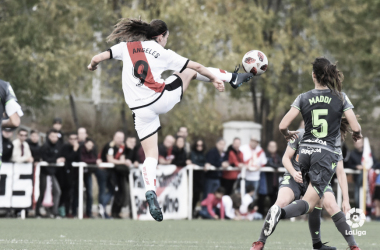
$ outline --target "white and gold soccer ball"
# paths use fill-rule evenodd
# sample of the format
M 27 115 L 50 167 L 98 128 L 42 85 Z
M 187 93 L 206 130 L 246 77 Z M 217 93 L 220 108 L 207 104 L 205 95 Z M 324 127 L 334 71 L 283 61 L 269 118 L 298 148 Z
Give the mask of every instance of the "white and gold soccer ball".
M 262 52 L 258 50 L 251 50 L 245 54 L 242 60 L 242 64 L 245 71 L 248 72 L 253 73 L 253 75 L 258 76 L 266 72 L 266 71 L 268 67 L 268 60 L 266 55 Z

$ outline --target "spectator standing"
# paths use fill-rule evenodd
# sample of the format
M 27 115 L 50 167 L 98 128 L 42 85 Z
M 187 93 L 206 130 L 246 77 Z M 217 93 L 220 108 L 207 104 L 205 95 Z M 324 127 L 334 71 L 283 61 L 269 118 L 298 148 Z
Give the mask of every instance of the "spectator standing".
M 128 136 L 126 140 L 126 147 L 124 152 L 126 161 L 126 165 L 130 168 L 134 167 L 137 168 L 139 167 L 139 158 L 138 151 L 140 147 L 137 146 L 137 141 L 136 137 L 132 136 Z M 126 195 L 125 199 L 124 206 L 127 205 L 129 206 L 129 218 L 133 219 L 132 218 L 132 208 L 130 196 L 130 189 L 129 176 L 125 176 L 126 184 Z
M 59 140 L 59 142 L 62 146 L 64 142 L 64 133 L 62 131 L 62 119 L 58 117 L 53 120 L 53 129 L 57 131 L 57 133 Z
M 65 164 L 63 168 L 61 168 L 57 171 L 57 175 L 60 185 L 62 192 L 60 202 L 60 212 L 61 216 L 69 215 L 67 216 L 72 217 L 77 216 L 78 198 L 78 183 L 78 168 L 74 168 L 72 165 L 73 162 L 80 162 L 80 155 L 78 137 L 76 132 L 71 132 L 68 137 L 68 143 L 64 144 L 61 149 L 57 161 L 59 163 L 61 162 Z M 70 212 L 70 206 L 71 208 L 71 215 Z
M 13 143 L 12 162 L 19 163 L 32 163 L 34 160 L 32 156 L 32 154 L 28 144 L 26 141 L 27 137 L 28 137 L 28 133 L 26 129 L 20 128 L 18 131 L 17 137 L 19 137 L 17 139 L 13 141 Z
M 25 141 L 28 143 L 33 159 L 34 157 L 34 162 L 38 162 L 41 160 L 40 153 L 40 148 L 39 139 L 40 141 L 39 132 L 36 130 L 31 130 L 30 134 L 30 138 Z
M 249 144 L 241 146 L 240 151 L 243 153 L 244 159 L 247 165 L 246 180 L 246 188 L 250 185 L 254 187 L 255 191 L 255 195 L 257 195 L 259 185 L 260 177 L 260 168 L 266 165 L 267 161 L 264 150 L 259 146 L 259 140 L 256 136 L 251 136 Z
M 222 175 L 221 170 L 222 166 L 226 167 L 227 165 L 228 167 L 228 162 L 224 161 L 225 152 L 224 154 L 225 143 L 224 139 L 221 138 L 216 141 L 216 146 L 209 151 L 206 156 L 205 172 L 205 182 L 203 196 L 205 199 L 210 193 L 214 193 L 216 189 L 220 188 L 220 179 Z M 216 170 L 208 171 L 211 167 L 211 166 L 215 166 Z
M 94 165 L 95 164 L 99 164 L 101 161 L 101 159 L 97 159 L 97 153 L 94 141 L 89 138 L 86 138 L 83 146 L 80 147 L 80 161 L 85 162 L 85 163 Z M 84 168 L 88 170 L 84 173 L 84 182 L 86 189 L 86 218 L 93 218 L 92 213 L 93 196 L 92 193 L 92 174 L 94 171 L 90 168 Z
M 167 135 L 165 138 L 163 143 L 158 146 L 159 152 L 159 156 L 158 163 L 162 165 L 166 165 L 171 164 L 174 157 L 173 156 L 172 152 L 175 141 L 175 138 L 171 135 Z
M 262 172 L 260 176 L 260 183 L 258 192 L 259 196 L 258 199 L 259 213 L 266 214 L 265 210 L 265 198 L 269 196 L 270 202 L 270 207 L 276 202 L 279 184 L 278 181 L 278 176 L 276 172 Z M 266 166 L 271 167 L 276 171 L 278 168 L 283 167 L 282 162 L 282 157 L 277 153 L 278 147 L 276 141 L 269 141 L 266 154 L 267 162 Z
M 111 199 L 115 192 L 115 181 L 114 177 L 115 169 L 102 169 L 100 167 L 96 173 L 99 189 L 99 214 L 104 218 L 110 218 L 105 210 L 107 205 Z M 107 162 L 115 164 L 115 168 L 119 168 L 118 165 L 122 169 L 126 168 L 125 164 L 124 147 L 124 138 L 125 136 L 123 131 L 117 131 L 114 135 L 113 140 L 105 145 L 103 148 L 101 155 L 102 162 Z M 120 191 L 117 197 L 115 197 L 115 200 L 119 199 Z M 120 216 L 115 216 L 116 219 Z
M 356 175 L 355 175 L 354 179 L 355 183 L 354 195 L 356 207 L 360 207 L 360 200 L 359 202 L 360 196 L 360 188 L 362 187 L 363 171 L 362 173 L 363 168 L 362 161 L 363 148 L 364 144 L 364 140 L 359 140 L 355 142 L 354 143 L 354 150 L 352 150 L 349 154 L 349 158 L 348 158 L 346 166 L 354 170 L 360 170 L 360 174 Z
M 202 167 L 204 167 L 206 160 L 205 151 L 206 153 L 206 146 L 203 140 L 199 139 L 194 143 L 190 156 L 190 160 L 186 163 L 189 164 L 193 164 Z M 194 213 L 198 201 L 201 201 L 201 195 L 203 191 L 204 187 L 204 171 L 193 171 L 193 201 L 192 206 Z
M 187 155 L 185 148 L 185 138 L 183 137 L 177 137 L 177 139 L 173 148 L 172 155 L 173 153 L 174 159 L 172 160 L 172 164 L 176 165 L 178 167 L 186 167 Z
M 199 214 L 202 218 L 207 219 L 224 219 L 225 215 L 224 207 L 222 202 L 222 198 L 225 193 L 225 191 L 223 187 L 218 187 L 215 191 L 215 192 L 208 194 L 206 199 L 203 200 L 201 204 L 202 208 Z
M 181 127 L 180 127 L 177 133 L 178 138 L 179 137 L 183 137 L 185 141 L 185 149 L 187 156 L 187 158 L 190 158 L 191 148 L 191 146 L 188 140 L 188 131 L 187 127 L 183 126 Z
M 132 167 L 139 167 L 138 154 L 138 150 L 136 137 L 131 136 L 127 136 L 125 144 L 125 148 L 124 153 L 126 161 L 127 166 L 131 168 Z
M 3 144 L 2 161 L 5 162 L 11 162 L 13 151 L 13 149 L 14 147 L 12 142 L 11 139 L 13 135 L 13 130 L 10 128 L 4 128 L 2 131 L 2 146 Z
M 36 213 L 35 213 L 37 217 L 41 216 L 40 211 L 46 188 L 47 180 L 47 176 L 51 177 L 52 184 L 53 202 L 53 216 L 58 217 L 58 207 L 60 199 L 61 194 L 61 190 L 57 179 L 55 175 L 57 167 L 41 167 L 40 174 L 40 194 L 36 206 Z M 61 146 L 59 142 L 58 133 L 56 130 L 50 130 L 47 134 L 47 139 L 44 145 L 40 149 L 40 153 L 42 161 L 54 164 L 56 163 L 58 158 Z
M 226 159 L 231 166 L 240 168 L 244 167 L 244 158 L 243 154 L 240 150 L 241 142 L 240 138 L 234 138 L 232 145 L 229 146 L 226 153 Z M 228 195 L 232 194 L 234 185 L 240 172 L 241 171 L 230 171 L 224 170 L 222 174 L 221 184 L 226 190 L 226 194 Z
M 130 218 L 132 214 L 131 211 L 131 205 L 129 195 L 130 197 L 129 186 L 129 169 L 134 167 L 138 167 L 139 165 L 137 158 L 136 138 L 134 137 L 128 136 L 125 142 L 125 146 L 122 159 L 120 156 L 119 160 L 120 162 L 115 166 L 117 189 L 112 207 L 112 218 L 121 218 L 120 213 L 123 207 L 129 205 L 130 211 Z M 124 158 L 124 164 L 122 163 Z

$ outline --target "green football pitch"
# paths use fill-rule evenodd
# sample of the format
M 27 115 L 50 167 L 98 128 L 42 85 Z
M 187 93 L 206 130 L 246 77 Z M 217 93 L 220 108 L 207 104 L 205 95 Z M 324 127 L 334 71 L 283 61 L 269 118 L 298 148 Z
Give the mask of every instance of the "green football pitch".
M 203 220 L 183 221 L 143 222 L 141 221 L 121 220 L 85 220 L 81 221 L 74 219 L 53 220 L 49 219 L 28 219 L 24 220 L 8 219 L 0 219 L 0 249 L 39 249 L 60 249 L 64 250 L 71 249 L 149 249 L 161 250 L 168 249 L 249 249 L 253 241 L 257 240 L 263 221 L 250 222 L 246 221 L 207 221 Z M 308 226 L 307 222 L 303 221 L 292 222 L 283 220 L 278 226 L 275 233 L 268 239 L 265 249 L 312 249 Z M 367 235 L 355 236 L 362 250 L 380 249 L 380 222 L 365 223 L 361 230 L 365 230 Z M 322 240 L 330 242 L 329 244 L 336 246 L 338 250 L 347 248 L 344 240 L 336 229 L 332 221 L 324 221 L 322 225 Z

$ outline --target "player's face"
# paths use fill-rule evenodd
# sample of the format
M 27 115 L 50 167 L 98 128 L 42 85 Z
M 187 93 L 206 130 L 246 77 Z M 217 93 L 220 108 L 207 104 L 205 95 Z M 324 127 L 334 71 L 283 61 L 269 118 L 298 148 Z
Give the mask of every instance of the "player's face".
M 168 30 L 165 36 L 160 36 L 158 40 L 158 43 L 163 47 L 165 47 L 166 46 L 169 35 L 169 31 Z

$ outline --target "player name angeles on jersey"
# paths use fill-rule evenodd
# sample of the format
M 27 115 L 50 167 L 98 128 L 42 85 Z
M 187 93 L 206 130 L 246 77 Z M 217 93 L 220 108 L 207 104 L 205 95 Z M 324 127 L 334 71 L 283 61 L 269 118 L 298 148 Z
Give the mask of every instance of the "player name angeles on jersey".
M 322 96 L 317 97 L 319 96 L 314 97 L 310 99 L 309 98 L 310 105 L 312 105 L 319 102 L 323 102 L 329 104 L 330 104 L 331 100 L 333 99 L 331 98 L 330 97 L 321 95 Z
M 143 53 L 144 52 L 148 54 L 150 54 L 156 58 L 157 58 L 161 55 L 156 51 L 152 51 L 152 49 L 150 48 L 133 48 L 133 54 L 139 53 Z

